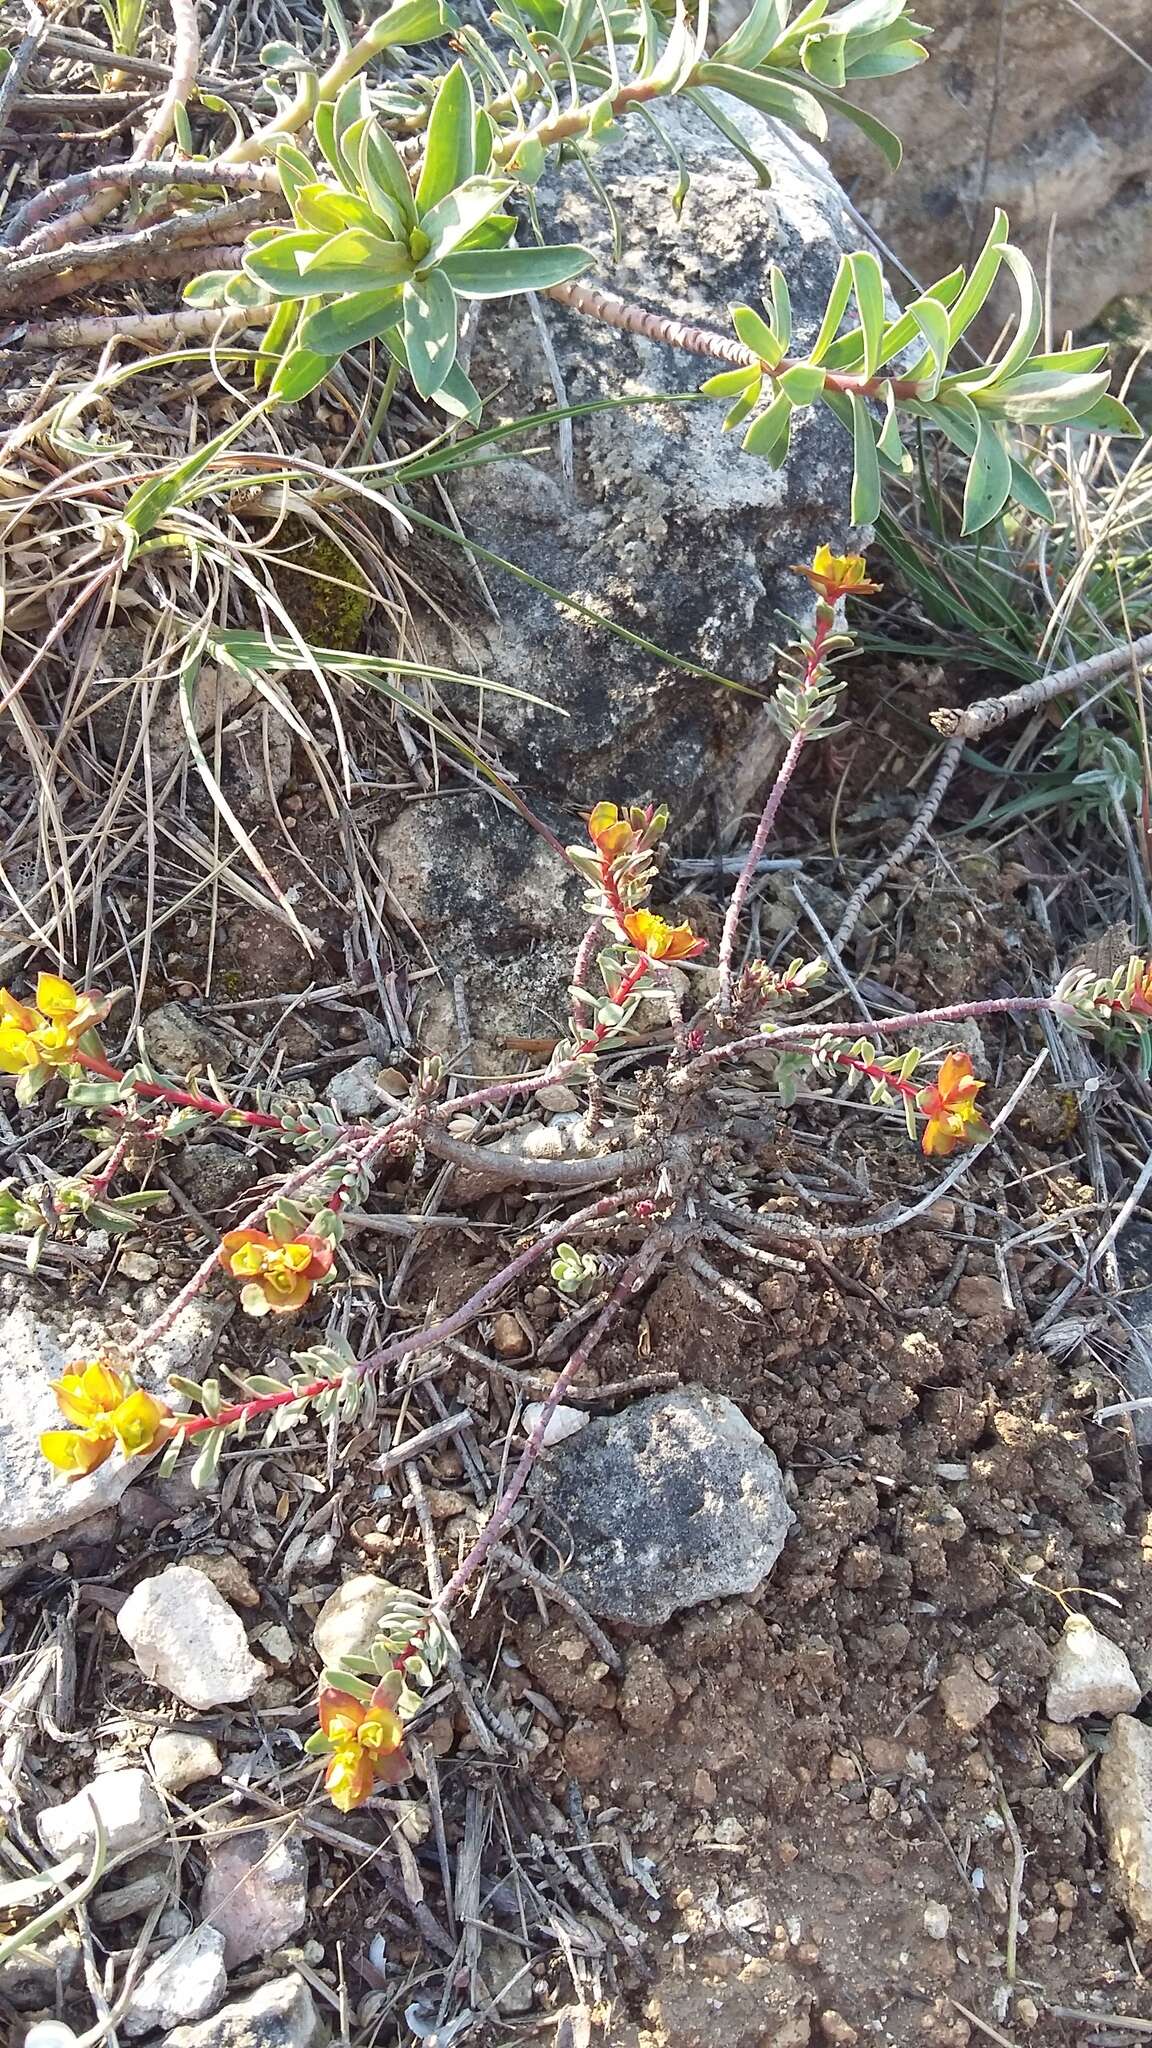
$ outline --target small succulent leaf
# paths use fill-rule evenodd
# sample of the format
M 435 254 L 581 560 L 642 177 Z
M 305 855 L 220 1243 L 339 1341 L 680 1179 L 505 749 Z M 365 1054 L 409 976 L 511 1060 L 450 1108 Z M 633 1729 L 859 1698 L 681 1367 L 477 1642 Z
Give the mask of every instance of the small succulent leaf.
M 812 364 L 821 363 L 834 342 L 851 297 L 853 280 L 851 267 L 847 256 L 842 256 L 828 299 L 817 336 L 807 359 Z
M 421 218 L 456 188 L 473 175 L 475 160 L 474 128 L 476 111 L 470 81 L 462 63 L 457 62 L 445 76 L 438 90 L 427 127 L 423 164 L 416 192 L 416 206 Z
M 726 65 L 754 71 L 763 63 L 783 35 L 788 11 L 788 0 L 754 0 L 753 6 L 735 31 L 715 52 L 715 60 Z
M 319 253 L 330 239 L 327 235 L 314 231 L 299 231 L 282 234 L 254 248 L 250 241 L 242 261 L 246 274 L 274 296 L 288 299 L 309 297 L 311 289 L 300 274 L 299 261 L 301 257 Z
M 1000 209 L 996 209 L 984 246 L 950 312 L 950 346 L 953 347 L 982 308 L 996 280 L 1002 265 L 1008 227 L 1007 215 Z
M 995 423 L 984 414 L 978 414 L 976 443 L 969 467 L 964 496 L 962 533 L 966 536 L 980 530 L 999 516 L 1011 492 L 1012 476 L 1010 457 Z
M 854 525 L 868 525 L 874 522 L 880 508 L 882 497 L 881 476 L 873 426 L 866 402 L 857 392 L 850 393 L 853 431 L 854 471 L 851 499 L 851 518 Z
M 739 340 L 761 360 L 774 367 L 784 353 L 784 346 L 771 326 L 752 307 L 741 305 L 731 308 L 732 322 Z
M 448 280 L 456 293 L 465 298 L 504 297 L 524 291 L 543 290 L 576 277 L 588 268 L 593 260 L 588 251 L 573 245 L 548 244 L 542 247 L 510 248 L 499 250 L 459 250 L 445 259 L 438 273 Z
M 1020 310 L 1015 334 L 1004 355 L 970 386 L 973 391 L 982 386 L 990 387 L 1013 375 L 1024 366 L 1040 333 L 1043 322 L 1043 300 L 1033 267 L 1021 251 L 1006 243 L 1003 249 L 1003 263 L 1011 271 L 1020 297 Z
M 842 88 L 846 81 L 846 53 L 847 35 L 842 31 L 813 35 L 807 38 L 801 50 L 801 60 L 803 67 L 812 77 L 833 88 Z
M 780 374 L 776 380 L 778 388 L 786 392 L 796 406 L 810 405 L 825 387 L 826 374 L 821 368 L 805 363 L 795 365 Z
M 752 385 L 758 388 L 761 378 L 761 373 L 758 367 L 742 367 L 718 373 L 707 379 L 700 388 L 701 395 L 719 398 L 732 398 L 742 394 Z
M 791 344 L 793 327 L 791 299 L 786 277 L 779 265 L 773 264 L 770 269 L 770 293 L 772 309 L 772 327 L 783 351 L 786 354 Z
M 407 249 L 400 243 L 387 241 L 360 228 L 348 229 L 326 241 L 321 249 L 301 258 L 303 280 L 310 295 L 382 289 L 401 284 L 412 276 L 412 264 Z
M 360 138 L 359 159 L 360 182 L 370 202 L 380 207 L 384 218 L 387 206 L 395 207 L 407 232 L 417 224 L 416 204 L 407 171 L 393 142 L 378 121 L 372 121 L 364 130 Z
M 696 66 L 693 83 L 703 86 L 711 86 L 784 122 L 791 127 L 821 140 L 826 139 L 828 131 L 827 117 L 815 93 L 799 87 L 784 73 L 753 73 L 711 60 Z
M 438 389 L 454 363 L 457 343 L 457 310 L 454 290 L 443 270 L 437 269 L 419 282 L 405 284 L 402 295 L 402 332 L 404 349 L 413 383 L 422 397 L 429 398 Z
M 873 378 L 880 366 L 882 341 L 885 325 L 885 304 L 883 275 L 878 259 L 871 251 L 859 251 L 849 254 L 848 260 L 858 309 L 863 340 L 862 375 L 867 379 Z
M 513 188 L 511 181 L 480 178 L 471 178 L 448 194 L 422 217 L 421 226 L 431 245 L 424 262 L 435 263 L 451 253 L 499 208 L 504 198 Z
M 935 397 L 941 379 L 947 367 L 950 347 L 950 328 L 947 308 L 934 298 L 925 296 L 916 300 L 906 309 L 926 343 L 932 363 L 931 373 L 927 380 L 927 397 Z M 892 351 L 888 351 L 884 360 L 890 360 Z
M 431 395 L 431 401 L 452 417 L 462 419 L 474 424 L 479 422 L 482 412 L 482 399 L 457 361 Z
M 745 452 L 762 457 L 773 467 L 779 467 L 786 458 L 790 441 L 793 404 L 787 393 L 782 391 L 777 393 L 772 402 L 753 422 L 744 438 L 742 445 Z
M 402 295 L 398 286 L 383 290 L 363 291 L 342 297 L 314 309 L 302 321 L 298 338 L 301 346 L 319 353 L 339 354 L 377 338 L 400 323 L 402 315 Z

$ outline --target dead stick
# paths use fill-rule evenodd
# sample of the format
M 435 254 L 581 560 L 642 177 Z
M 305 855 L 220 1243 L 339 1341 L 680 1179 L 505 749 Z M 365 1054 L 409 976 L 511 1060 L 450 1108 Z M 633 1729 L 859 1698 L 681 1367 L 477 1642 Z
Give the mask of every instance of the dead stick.
M 238 226 L 248 227 L 268 212 L 269 199 L 257 191 L 207 211 L 184 210 L 139 231 L 65 245 L 24 257 L 16 256 L 0 273 L 0 302 L 24 295 L 44 277 L 56 279 L 64 292 L 76 289 L 72 281 L 60 279 L 62 273 L 83 271 L 85 279 L 110 272 L 127 281 L 138 275 L 137 262 L 173 245 L 193 241 L 211 241 Z M 61 295 L 52 291 L 34 294 L 37 300 Z
M 0 343 L 0 350 L 7 352 L 103 348 L 109 341 L 121 341 L 147 348 L 165 348 L 188 342 L 226 342 L 247 329 L 267 326 L 277 308 L 263 307 L 218 309 L 196 308 L 152 314 L 124 316 L 91 316 L 34 323 Z
M 61 208 L 116 186 L 118 194 L 154 187 L 220 187 L 227 190 L 252 191 L 279 194 L 281 186 L 273 165 L 243 165 L 158 162 L 115 166 L 104 165 L 70 175 L 45 188 L 22 205 L 3 228 L 0 266 L 37 251 L 18 248 L 24 238 Z
M 1038 678 L 999 697 L 982 700 L 964 710 L 945 708 L 931 714 L 931 724 L 947 738 L 973 739 L 1064 694 L 1080 693 L 1129 669 L 1136 673 L 1141 665 L 1152 662 L 1152 632 L 1136 640 Z

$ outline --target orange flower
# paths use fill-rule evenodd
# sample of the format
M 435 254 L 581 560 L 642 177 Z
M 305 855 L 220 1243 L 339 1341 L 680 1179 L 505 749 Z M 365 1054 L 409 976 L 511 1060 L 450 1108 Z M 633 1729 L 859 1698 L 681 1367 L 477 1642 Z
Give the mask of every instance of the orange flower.
M 674 961 L 692 958 L 706 949 L 707 941 L 695 935 L 688 923 L 672 926 L 649 910 L 641 909 L 623 918 L 623 927 L 634 948 L 651 960 Z
M 318 1698 L 319 1738 L 312 1738 L 309 1748 L 329 1755 L 323 1779 L 333 1803 L 344 1813 L 363 1803 L 379 1785 L 399 1783 L 409 1772 L 408 1761 L 403 1752 L 403 1726 L 388 1697 L 396 1688 L 385 1679 L 365 1702 L 334 1687 L 324 1687 Z
M 985 1084 L 975 1077 L 968 1054 L 951 1052 L 945 1058 L 935 1082 L 917 1095 L 917 1106 L 928 1120 L 922 1136 L 922 1149 L 927 1156 L 948 1156 L 959 1144 L 980 1141 L 989 1134 L 975 1099 Z
M 834 556 L 826 543 L 817 548 L 811 565 L 793 564 L 794 570 L 807 579 L 824 601 L 831 605 L 838 599 L 849 594 L 859 596 L 878 592 L 883 586 L 867 579 L 865 558 L 858 554 Z
M 283 1242 L 268 1234 L 257 1230 L 235 1230 L 224 1235 L 218 1256 L 227 1273 L 242 1282 L 241 1305 L 247 1314 L 260 1317 L 272 1313 L 290 1313 L 307 1302 L 315 1285 L 326 1278 L 332 1270 L 334 1256 L 331 1242 L 318 1235 L 303 1233 L 299 1238 Z
M 106 1461 L 118 1445 L 126 1458 L 151 1451 L 163 1435 L 170 1411 L 159 1400 L 133 1383 L 130 1376 L 104 1360 L 82 1362 L 52 1385 L 62 1412 L 75 1429 L 44 1431 L 40 1438 L 41 1451 L 50 1464 L 73 1477 L 87 1474 Z

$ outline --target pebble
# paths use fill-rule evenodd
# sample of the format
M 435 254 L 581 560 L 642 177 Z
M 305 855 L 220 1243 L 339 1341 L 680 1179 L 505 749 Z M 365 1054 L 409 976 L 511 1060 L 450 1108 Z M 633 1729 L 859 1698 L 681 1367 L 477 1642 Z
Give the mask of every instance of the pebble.
M 537 1090 L 534 1099 L 539 1108 L 549 1113 L 576 1112 L 580 1107 L 578 1095 L 563 1083 L 554 1083 L 545 1086 Z
M 638 1735 L 656 1734 L 670 1722 L 676 1710 L 676 1697 L 657 1654 L 651 1646 L 641 1643 L 629 1651 L 618 1703 L 620 1714 L 626 1726 Z
M 524 2014 L 532 2009 L 534 1993 L 530 1958 L 518 1944 L 502 1936 L 491 1936 L 483 1945 L 481 1956 L 481 1972 L 497 2009 L 504 2014 Z
M 1097 1798 L 1103 1819 L 1108 1858 L 1119 1898 L 1136 1933 L 1143 1940 L 1152 1939 L 1152 1730 L 1129 1715 L 1121 1714 L 1113 1720 L 1097 1774 Z
M 381 1070 L 379 1061 L 371 1054 L 359 1059 L 340 1072 L 334 1075 L 325 1092 L 325 1099 L 336 1115 L 343 1120 L 350 1121 L 378 1113 L 381 1108 L 381 1094 L 377 1084 Z
M 179 1793 L 192 1784 L 219 1777 L 223 1768 L 217 1748 L 207 1737 L 176 1729 L 158 1732 L 149 1746 L 148 1755 L 156 1781 L 165 1792 Z
M 530 1339 L 515 1314 L 510 1311 L 502 1311 L 493 1317 L 490 1340 L 492 1348 L 498 1358 L 520 1358 L 528 1355 L 532 1348 Z
M 959 1314 L 977 1320 L 986 1320 L 1007 1313 L 1003 1289 L 998 1279 L 991 1276 L 970 1275 L 959 1280 L 952 1303 Z
M 1066 1619 L 1060 1644 L 1056 1651 L 1047 1690 L 1046 1709 L 1049 1721 L 1065 1724 L 1095 1713 L 1110 1719 L 1120 1713 L 1134 1712 L 1144 1692 L 1120 1646 L 1100 1633 L 1086 1616 L 1075 1614 Z
M 980 1677 L 969 1660 L 959 1660 L 938 1684 L 937 1692 L 945 1717 L 954 1727 L 965 1733 L 973 1733 L 999 1703 L 999 1695 L 996 1689 Z
M 312 1642 L 322 1665 L 339 1666 L 347 1656 L 369 1655 L 382 1618 L 395 1600 L 395 1587 L 374 1574 L 359 1574 L 345 1581 L 325 1602 L 315 1623 Z
M 274 1664 L 284 1666 L 292 1663 L 296 1653 L 296 1647 L 287 1629 L 282 1624 L 272 1623 L 258 1631 L 256 1639 L 260 1647 Z
M 229 1970 L 256 1955 L 267 1957 L 303 1927 L 307 1914 L 307 1855 L 300 1841 L 282 1829 L 270 1827 L 220 1839 L 209 1846 L 207 1868 L 200 1899 L 201 1918 L 212 1923 L 224 1936 L 224 1959 Z
M 1039 1737 L 1045 1748 L 1060 1762 L 1071 1765 L 1081 1762 L 1085 1753 L 1084 1740 L 1079 1731 L 1072 1726 L 1060 1726 L 1043 1719 L 1039 1725 Z
M 312 1995 L 305 1981 L 296 1972 L 268 1982 L 246 1997 L 229 2003 L 209 2018 L 176 2027 L 165 2036 L 160 2048 L 315 2048 L 323 2035 Z
M 560 1403 L 550 1416 L 545 1428 L 542 1440 L 543 1446 L 547 1448 L 577 1433 L 588 1425 L 590 1418 L 587 1412 Z M 544 1403 L 532 1402 L 526 1404 L 522 1412 L 521 1427 L 526 1435 L 531 1435 L 544 1411 Z
M 88 1854 L 96 1843 L 92 1807 L 98 1813 L 105 1835 L 109 1858 L 135 1850 L 164 1830 L 166 1817 L 163 1803 L 146 1770 L 136 1767 L 104 1773 L 71 1800 L 43 1811 L 36 1824 L 41 1842 L 50 1855 L 61 1860 L 79 1849 Z
M 228 1552 L 189 1553 L 181 1560 L 184 1565 L 196 1570 L 209 1579 L 221 1594 L 234 1605 L 254 1609 L 260 1605 L 261 1597 L 243 1563 L 235 1554 Z M 314 1561 L 310 1551 L 309 1562 Z
M 125 1251 L 121 1255 L 117 1269 L 119 1276 L 142 1283 L 155 1279 L 160 1270 L 160 1262 L 149 1254 L 135 1251 Z
M 931 1940 L 941 1941 L 947 1938 L 951 1923 L 951 1914 L 947 1905 L 936 1901 L 929 1901 L 924 1910 L 923 1919 L 924 1931 Z
M 130 1645 L 144 1678 L 164 1687 L 186 1704 L 200 1710 L 248 1699 L 267 1674 L 266 1667 L 251 1655 L 242 1622 L 206 1574 L 186 1565 L 174 1565 L 139 1583 L 117 1613 L 117 1627 Z
M 182 2022 L 200 2020 L 218 2009 L 227 1992 L 227 1976 L 223 1960 L 224 1940 L 216 1928 L 204 1925 L 177 1941 L 168 1951 L 151 1964 L 141 1977 L 119 2026 L 130 2039 L 159 2028 L 172 2027 Z

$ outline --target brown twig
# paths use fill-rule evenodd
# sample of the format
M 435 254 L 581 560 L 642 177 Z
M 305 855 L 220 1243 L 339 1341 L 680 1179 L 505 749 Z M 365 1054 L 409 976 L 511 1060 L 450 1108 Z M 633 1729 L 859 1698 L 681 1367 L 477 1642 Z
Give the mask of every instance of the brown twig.
M 231 234 L 236 227 L 258 224 L 270 209 L 268 196 L 256 191 L 206 211 L 186 210 L 131 233 L 68 244 L 26 256 L 16 255 L 0 272 L 0 305 L 24 296 L 44 278 L 55 279 L 55 288 L 33 292 L 37 303 L 78 290 L 77 278 L 85 282 L 111 274 L 124 281 L 152 273 L 147 266 L 158 252 L 169 252 L 174 244 L 211 243 Z
M 146 126 L 129 161 L 128 169 L 155 159 L 174 130 L 177 109 L 186 102 L 194 86 L 199 62 L 200 46 L 196 0 L 171 0 L 175 37 L 170 81 L 166 93 Z M 40 248 L 60 247 L 80 237 L 106 217 L 121 199 L 127 187 L 119 180 L 46 229 Z
M 853 933 L 861 912 L 892 871 L 906 864 L 930 831 L 959 765 L 964 749 L 964 738 L 958 737 L 949 741 L 924 799 L 905 836 L 896 848 L 859 883 L 849 899 L 832 943 L 833 950 L 839 955 Z
M 48 36 L 49 24 L 35 0 L 27 0 L 29 31 L 21 41 L 12 55 L 0 87 L 0 135 L 6 126 L 31 64 L 43 46 Z
M 1010 720 L 1035 709 L 1058 696 L 1084 690 L 1152 660 L 1152 632 L 1129 643 L 1041 677 L 999 697 L 982 700 L 964 710 L 945 708 L 931 714 L 931 721 L 936 730 L 949 738 L 974 739 Z
M 274 167 L 266 165 L 231 165 L 217 162 L 172 164 L 165 162 L 115 166 L 103 165 L 68 176 L 48 186 L 24 203 L 5 225 L 0 238 L 4 250 L 18 250 L 19 255 L 38 253 L 34 248 L 19 251 L 18 244 L 62 207 L 106 191 L 112 184 L 126 194 L 143 188 L 220 187 L 224 189 L 278 194 L 281 188 Z M 6 253 L 0 255 L 0 266 L 12 260 Z
M 192 308 L 158 313 L 123 316 L 98 315 L 33 323 L 0 341 L 0 349 L 13 352 L 101 349 L 111 342 L 124 342 L 146 348 L 163 348 L 185 343 L 223 341 L 226 336 L 239 335 L 246 329 L 267 326 L 275 313 L 275 306 L 224 309 Z

